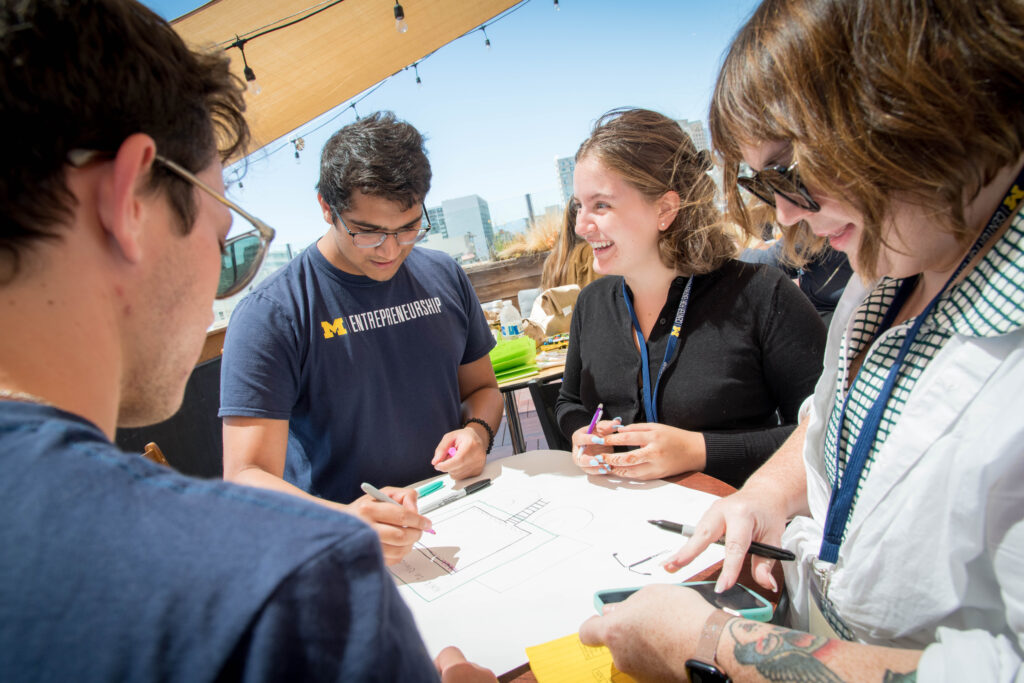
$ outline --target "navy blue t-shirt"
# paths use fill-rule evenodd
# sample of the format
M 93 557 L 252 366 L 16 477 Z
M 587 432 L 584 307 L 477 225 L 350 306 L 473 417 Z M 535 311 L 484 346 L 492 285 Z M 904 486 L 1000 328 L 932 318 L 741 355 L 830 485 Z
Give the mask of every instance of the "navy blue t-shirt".
M 58 409 L 0 400 L 0 670 L 0 681 L 327 681 L 386 680 L 437 681 L 437 676 L 410 614 L 384 567 L 377 535 L 358 519 L 288 495 L 211 480 L 190 479 L 135 455 L 120 452 L 92 423 Z
M 222 368 L 220 415 L 290 420 L 285 479 L 317 496 L 346 504 L 361 495 L 360 483 L 403 486 L 437 474 L 430 462 L 443 434 L 461 426 L 461 401 L 457 373 L 459 366 L 481 359 L 496 344 L 467 275 L 446 253 L 415 247 L 390 281 L 382 282 L 338 271 L 313 245 L 244 299 L 234 311 L 226 335 Z

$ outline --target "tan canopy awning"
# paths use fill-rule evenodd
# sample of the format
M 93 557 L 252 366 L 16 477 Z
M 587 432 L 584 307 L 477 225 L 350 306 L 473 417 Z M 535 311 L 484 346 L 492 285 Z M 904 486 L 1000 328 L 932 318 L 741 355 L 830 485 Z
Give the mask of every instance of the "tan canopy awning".
M 408 29 L 404 35 L 396 32 L 392 0 L 345 0 L 330 7 L 332 0 L 311 5 L 311 0 L 215 0 L 173 22 L 173 26 L 186 41 L 194 46 L 228 46 L 238 38 L 248 39 L 244 47 L 246 59 L 263 91 L 258 96 L 247 92 L 248 118 L 254 134 L 254 149 L 267 144 L 355 96 L 513 6 L 518 0 L 402 0 Z M 230 49 L 233 70 L 243 76 L 242 54 L 236 49 Z M 290 26 L 283 25 L 323 8 L 318 14 Z M 278 26 L 284 27 L 259 37 L 254 35 Z

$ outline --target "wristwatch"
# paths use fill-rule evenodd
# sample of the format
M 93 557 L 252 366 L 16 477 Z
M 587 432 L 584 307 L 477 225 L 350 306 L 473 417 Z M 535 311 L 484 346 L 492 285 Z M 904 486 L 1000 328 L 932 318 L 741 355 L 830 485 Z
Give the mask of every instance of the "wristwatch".
M 715 655 L 720 638 L 725 626 L 735 616 L 720 610 L 715 610 L 706 620 L 693 658 L 686 661 L 685 665 L 691 683 L 731 683 L 731 679 L 715 665 Z

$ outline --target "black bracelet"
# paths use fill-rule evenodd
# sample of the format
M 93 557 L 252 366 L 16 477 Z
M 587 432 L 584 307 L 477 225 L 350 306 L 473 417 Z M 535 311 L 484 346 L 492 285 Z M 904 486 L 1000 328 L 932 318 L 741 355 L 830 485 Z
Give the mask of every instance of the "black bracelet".
M 463 428 L 467 427 L 470 423 L 478 423 L 484 427 L 488 435 L 488 443 L 486 448 L 485 455 L 491 452 L 494 442 L 494 432 L 488 423 L 482 419 L 473 417 L 466 420 L 463 424 Z

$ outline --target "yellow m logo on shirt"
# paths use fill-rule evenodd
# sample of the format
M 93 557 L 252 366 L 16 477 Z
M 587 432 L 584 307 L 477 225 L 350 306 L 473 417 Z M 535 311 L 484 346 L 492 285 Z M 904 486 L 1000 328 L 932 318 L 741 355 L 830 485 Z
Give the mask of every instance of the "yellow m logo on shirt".
M 1022 199 L 1024 199 L 1024 191 L 1019 186 L 1015 184 L 1010 189 L 1007 197 L 1005 198 L 1004 203 L 1011 211 L 1015 209 Z
M 337 335 L 337 336 L 346 335 L 347 331 L 345 327 L 343 318 L 339 317 L 334 320 L 333 323 L 326 321 L 321 322 L 325 339 L 330 339 Z

